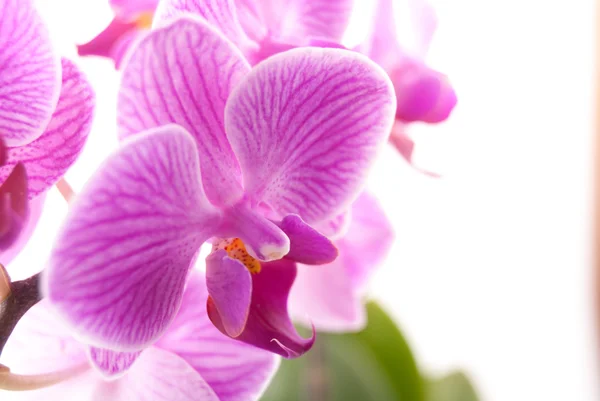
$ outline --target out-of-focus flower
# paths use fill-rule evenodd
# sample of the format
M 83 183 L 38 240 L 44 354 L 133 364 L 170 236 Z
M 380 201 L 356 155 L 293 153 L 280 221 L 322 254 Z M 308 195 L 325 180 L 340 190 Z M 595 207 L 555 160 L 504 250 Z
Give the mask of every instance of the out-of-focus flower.
M 45 382 L 58 382 L 51 387 L 17 393 L 10 393 L 11 400 L 81 401 L 94 400 L 129 401 L 213 401 L 249 401 L 258 399 L 278 366 L 279 358 L 272 354 L 226 337 L 213 327 L 206 314 L 205 304 L 208 296 L 205 281 L 200 272 L 193 271 L 188 280 L 179 311 L 170 327 L 155 345 L 139 353 L 129 354 L 88 347 L 74 339 L 71 332 L 65 327 L 45 300 L 33 307 L 20 321 L 4 349 L 2 361 L 9 366 L 14 374 L 27 375 L 30 389 Z
M 288 357 L 299 356 L 311 346 L 315 338 L 302 339 L 292 327 L 287 312 L 287 295 L 296 274 L 295 262 L 320 265 L 334 260 L 338 252 L 328 239 L 312 228 L 344 211 L 358 195 L 378 151 L 387 138 L 394 119 L 395 101 L 391 84 L 385 73 L 367 58 L 353 52 L 337 49 L 303 48 L 280 53 L 251 68 L 235 45 L 203 20 L 184 15 L 153 31 L 137 45 L 124 69 L 118 104 L 119 136 L 127 139 L 121 148 L 107 160 L 75 200 L 52 254 L 46 277 L 49 298 L 66 321 L 91 345 L 134 353 L 152 343 L 165 331 L 178 309 L 188 268 L 202 242 L 214 237 L 214 251 L 207 260 L 208 306 L 211 319 L 226 335 Z
M 371 31 L 368 40 L 358 49 L 387 70 L 394 85 L 397 98 L 396 122 L 390 138 L 391 142 L 410 163 L 411 161 L 414 144 L 406 132 L 406 124 L 418 121 L 429 123 L 437 123 L 446 120 L 457 103 L 456 94 L 447 77 L 441 73 L 430 68 L 425 64 L 424 60 L 436 27 L 436 18 L 433 8 L 424 0 L 378 0 Z M 396 10 L 401 6 L 405 16 L 404 21 L 412 24 L 412 40 L 405 40 L 397 34 Z M 395 10 L 394 5 L 398 6 Z
M 375 269 L 380 266 L 391 246 L 393 239 L 393 229 L 373 195 L 364 192 L 354 203 L 348 215 L 341 217 L 349 227 L 342 229 L 335 227 L 337 238 L 334 242 L 341 255 L 333 262 L 324 266 L 298 266 L 298 274 L 290 293 L 290 313 L 296 320 L 308 324 L 314 324 L 316 328 L 322 331 L 356 331 L 364 328 L 366 321 L 364 302 L 363 298 L 367 283 Z M 322 232 L 329 233 L 325 227 Z
M 160 25 L 172 18 L 183 14 L 190 13 L 201 17 L 231 40 L 244 54 L 252 65 L 274 54 L 300 46 L 315 45 L 326 47 L 334 46 L 341 40 L 349 21 L 353 6 L 353 0 L 314 0 L 310 1 L 294 0 L 164 0 L 135 0 L 131 1 L 111 0 L 111 4 L 115 12 L 115 17 L 107 28 L 91 41 L 78 47 L 79 55 L 95 55 L 113 58 L 118 69 L 127 51 L 143 32 L 150 28 L 156 8 L 155 25 Z
M 6 146 L 3 163 L 0 167 L 0 184 L 4 190 L 13 193 L 9 202 L 6 196 L 2 196 L 2 211 L 0 215 L 0 263 L 7 264 L 26 242 L 40 215 L 44 192 L 61 178 L 74 161 L 80 152 L 90 129 L 94 105 L 94 96 L 91 88 L 83 75 L 71 61 L 65 59 L 61 61 L 53 51 L 47 30 L 30 0 L 5 0 L 0 3 L 2 19 L 0 26 L 0 137 Z M 18 201 L 17 193 L 27 194 L 30 204 L 23 199 Z M 5 217 L 10 213 L 12 218 Z
M 151 27 L 154 13 L 159 0 L 109 0 L 111 6 L 115 15 L 113 19 L 110 23 L 104 30 L 88 43 L 77 46 L 78 54 L 82 56 L 99 56 L 111 58 L 115 63 L 115 68 L 120 68 L 123 58 L 131 46 Z
M 297 47 L 318 43 L 320 47 L 331 47 L 340 42 L 347 27 L 354 4 L 353 0 L 231 0 L 224 1 L 206 0 L 160 0 L 156 14 L 156 24 L 182 14 L 191 13 L 200 16 L 231 40 L 244 54 L 251 64 L 255 64 L 274 54 Z

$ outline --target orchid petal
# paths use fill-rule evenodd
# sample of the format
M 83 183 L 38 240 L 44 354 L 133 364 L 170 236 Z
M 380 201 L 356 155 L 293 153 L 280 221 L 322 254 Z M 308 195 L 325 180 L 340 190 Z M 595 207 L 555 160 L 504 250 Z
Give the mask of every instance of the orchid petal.
M 400 64 L 407 58 L 412 57 L 423 60 L 428 50 L 431 39 L 436 28 L 436 18 L 433 8 L 424 0 L 405 0 L 401 1 L 387 0 L 378 0 L 369 36 L 361 51 L 388 71 Z M 397 25 L 402 29 L 402 35 L 396 30 Z
M 43 210 L 45 199 L 45 195 L 41 195 L 34 199 L 29 201 L 29 211 L 28 216 L 22 227 L 20 233 L 11 246 L 6 249 L 0 250 L 0 263 L 5 266 L 9 266 L 10 262 L 18 255 L 28 242 L 36 227 Z
M 265 39 L 268 33 L 268 28 L 262 15 L 261 6 L 260 2 L 257 0 L 234 0 L 235 5 L 237 12 L 238 19 L 245 33 L 253 40 L 258 43 Z
M 237 17 L 234 0 L 160 0 L 156 13 L 155 21 L 157 26 L 161 25 L 165 22 L 176 17 L 187 14 L 194 14 L 200 17 L 219 31 L 239 48 L 243 50 L 252 46 L 251 42 L 244 32 Z
M 347 232 L 350 225 L 351 219 L 351 210 L 349 209 L 335 216 L 328 220 L 322 222 L 317 225 L 316 229 L 331 240 L 335 240 L 343 237 Z
M 48 296 L 67 323 L 90 345 L 121 351 L 135 352 L 151 343 L 162 334 L 175 315 L 179 306 L 189 266 L 201 243 L 208 239 L 219 222 L 220 214 L 207 200 L 201 186 L 198 156 L 193 138 L 181 127 L 170 125 L 149 131 L 128 141 L 101 166 L 72 204 L 64 226 L 59 234 L 49 262 L 46 274 Z
M 421 62 L 406 60 L 391 71 L 390 76 L 393 82 L 397 98 L 397 109 L 396 114 L 398 119 L 405 122 L 421 121 L 431 123 L 437 123 L 446 120 L 457 103 L 457 97 L 455 92 L 446 76 L 428 67 Z
M 128 19 L 132 20 L 144 13 L 153 13 L 155 10 L 160 0 L 108 0 L 115 13 L 119 17 L 123 19 Z
M 375 198 L 364 191 L 352 206 L 352 219 L 347 234 L 336 243 L 340 251 L 340 257 L 331 264 L 317 267 L 298 265 L 298 274 L 291 291 L 289 304 L 290 312 L 295 319 L 306 324 L 314 324 L 319 330 L 338 331 L 361 330 L 365 324 L 365 313 L 362 297 L 366 285 L 373 272 L 381 265 L 389 250 L 393 240 L 393 233 L 389 222 Z
M 315 333 L 308 339 L 303 338 L 298 334 L 290 320 L 287 308 L 288 294 L 296 276 L 296 266 L 294 262 L 287 260 L 279 260 L 274 262 L 262 263 L 262 268 L 260 273 L 252 275 L 252 300 L 248 320 L 243 332 L 235 339 L 275 353 L 287 358 L 294 358 L 303 354 L 311 348 L 315 340 Z M 209 298 L 207 305 L 208 315 L 212 322 L 222 333 L 227 334 L 220 314 L 213 300 Z
M 242 55 L 226 38 L 202 21 L 188 17 L 178 19 L 166 26 L 154 30 L 140 42 L 126 63 L 119 95 L 118 120 L 121 137 L 127 137 L 147 129 L 170 123 L 176 123 L 187 129 L 195 138 L 200 157 L 203 184 L 209 200 L 217 205 L 232 204 L 242 196 L 241 175 L 239 166 L 224 131 L 224 113 L 225 103 L 231 90 L 250 69 Z
M 208 383 L 213 389 L 221 401 L 241 401 L 258 399 L 273 375 L 278 365 L 279 358 L 273 354 L 224 336 L 208 319 L 206 307 L 208 296 L 206 283 L 201 272 L 193 271 L 190 276 L 178 315 L 164 335 L 158 342 L 157 346 L 177 354 L 192 366 Z
M 285 40 L 304 41 L 311 38 L 318 38 L 337 42 L 341 40 L 347 28 L 354 4 L 354 0 L 314 0 L 310 1 L 300 0 L 236 0 L 236 4 L 245 11 L 239 16 L 243 26 L 247 27 L 251 21 L 260 20 L 265 26 L 267 31 L 276 38 Z
M 415 147 L 415 143 L 411 137 L 407 134 L 405 126 L 406 124 L 397 120 L 392 129 L 392 132 L 390 136 L 389 141 L 396 149 L 403 158 L 416 170 L 421 173 L 434 178 L 440 178 L 439 174 L 422 168 L 415 164 L 413 157 L 413 152 Z
M 4 182 L 0 186 L 0 250 L 8 249 L 16 242 L 29 215 L 28 204 L 27 175 L 23 164 L 18 163 Z
M 84 346 L 75 340 L 68 329 L 60 321 L 48 300 L 44 299 L 27 311 L 19 321 L 8 340 L 2 352 L 2 362 L 11 368 L 15 373 L 26 374 L 41 374 L 73 368 L 83 364 L 88 365 Z
M 142 401 L 220 401 L 209 384 L 182 358 L 165 350 L 152 347 L 142 353 L 135 364 L 119 382 L 118 392 L 116 398 L 97 398 L 101 399 L 109 399 L 117 401 L 127 401 L 131 400 Z
M 330 218 L 347 208 L 358 194 L 381 146 L 387 138 L 392 126 L 396 107 L 393 89 L 388 77 L 378 66 L 359 54 L 339 49 L 311 48 L 298 48 L 274 56 L 257 65 L 230 95 L 225 112 L 226 133 L 242 168 L 245 191 L 249 199 L 281 214 L 299 214 L 309 225 Z
M 90 347 L 89 352 L 90 363 L 107 379 L 113 379 L 122 376 L 133 364 L 138 358 L 141 352 L 142 351 L 132 352 L 120 352 L 94 347 Z
M 0 29 L 0 131 L 7 146 L 19 146 L 24 145 L 38 138 L 44 131 L 56 106 L 60 90 L 60 63 L 53 51 L 48 31 L 31 0 L 5 0 L 0 3 L 0 14 L 2 18 Z
M 72 61 L 62 59 L 63 79 L 60 98 L 56 109 L 45 131 L 41 137 L 25 146 L 8 148 L 7 153 L 8 157 L 6 165 L 0 168 L 0 184 L 4 181 L 14 166 L 18 163 L 23 163 L 28 174 L 28 181 L 29 199 L 34 198 L 45 191 L 60 179 L 74 162 L 81 151 L 84 145 L 91 127 L 95 102 L 94 92 L 85 77 Z
M 116 68 L 119 68 L 123 59 L 136 40 L 140 39 L 144 30 L 140 28 L 137 22 L 125 20 L 115 17 L 106 28 L 90 41 L 84 44 L 77 46 L 77 51 L 80 56 L 96 56 L 105 57 L 113 59 Z
M 242 262 L 228 257 L 225 251 L 219 250 L 208 256 L 206 260 L 206 280 L 208 291 L 212 298 L 222 320 L 224 329 L 229 336 L 236 337 L 242 332 L 246 324 L 250 307 L 252 288 L 252 280 L 249 272 Z
M 334 244 L 325 236 L 307 224 L 297 215 L 287 215 L 278 225 L 289 238 L 290 242 L 290 250 L 286 257 L 287 258 L 303 264 L 318 265 L 332 262 L 338 255 L 338 251 Z

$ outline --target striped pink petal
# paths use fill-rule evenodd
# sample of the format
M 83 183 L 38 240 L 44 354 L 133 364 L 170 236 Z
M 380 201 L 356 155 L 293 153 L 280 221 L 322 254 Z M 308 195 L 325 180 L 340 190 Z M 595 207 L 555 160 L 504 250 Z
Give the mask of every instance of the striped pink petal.
M 141 354 L 141 351 L 133 352 L 121 352 L 95 347 L 90 347 L 88 352 L 90 361 L 95 368 L 107 379 L 114 379 L 123 376 L 131 367 Z
M 211 236 L 220 219 L 220 213 L 209 204 L 201 186 L 198 156 L 192 136 L 179 126 L 171 125 L 149 131 L 128 141 L 105 161 L 74 201 L 51 254 L 46 273 L 47 295 L 60 314 L 82 339 L 96 347 L 131 352 L 139 350 L 153 342 L 162 334 L 174 317 L 179 307 L 188 269 L 200 245 Z
M 298 214 L 308 225 L 330 218 L 346 209 L 362 189 L 369 170 L 392 127 L 396 105 L 391 83 L 387 75 L 377 66 L 365 57 L 350 51 L 327 48 L 300 48 L 278 54 L 258 64 L 230 95 L 225 112 L 225 123 L 227 135 L 242 168 L 247 197 L 256 203 L 281 215 Z
M 215 204 L 232 204 L 242 196 L 240 169 L 224 131 L 224 107 L 230 92 L 250 69 L 240 52 L 223 36 L 204 22 L 190 17 L 182 17 L 163 27 L 156 29 L 141 41 L 125 65 L 118 103 L 118 120 L 120 137 L 128 137 L 147 129 L 170 123 L 175 123 L 184 127 L 195 137 L 199 153 L 204 187 L 209 200 Z
M 165 334 L 158 342 L 157 346 L 177 354 L 193 367 L 208 383 L 218 396 L 221 401 L 241 401 L 258 399 L 278 367 L 279 358 L 273 354 L 229 338 L 216 329 L 207 317 L 206 304 L 208 298 L 207 285 L 201 272 L 192 272 L 189 279 L 179 313 Z
M 27 172 L 29 183 L 29 197 L 33 198 L 44 192 L 61 178 L 74 162 L 81 151 L 84 145 L 91 128 L 95 103 L 94 92 L 85 77 L 72 61 L 62 59 L 63 79 L 60 98 L 51 120 L 42 136 L 27 145 L 9 148 L 7 152 L 8 156 L 7 164 L 0 168 L 0 183 L 4 181 L 13 167 L 18 163 L 23 163 Z
M 36 139 L 43 133 L 57 104 L 60 91 L 60 63 L 53 51 L 48 31 L 34 7 L 32 0 L 5 0 L 0 3 L 0 14 L 2 21 L 0 25 L 0 130 L 2 137 L 8 146 L 19 146 L 27 144 Z
M 244 49 L 254 46 L 252 42 L 245 34 L 241 26 L 237 16 L 234 0 L 160 0 L 155 17 L 155 25 L 160 26 L 172 19 L 179 16 L 189 14 L 197 15 L 219 31 L 239 48 Z

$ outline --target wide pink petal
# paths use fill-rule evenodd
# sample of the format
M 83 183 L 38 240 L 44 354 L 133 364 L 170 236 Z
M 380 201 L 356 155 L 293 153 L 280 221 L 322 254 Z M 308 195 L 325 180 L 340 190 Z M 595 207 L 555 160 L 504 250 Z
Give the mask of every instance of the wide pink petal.
M 192 136 L 179 126 L 171 125 L 155 129 L 127 141 L 104 162 L 72 204 L 64 225 L 57 238 L 46 271 L 46 291 L 55 308 L 80 337 L 93 346 L 128 352 L 136 351 L 155 341 L 164 331 L 175 315 L 179 306 L 189 266 L 200 245 L 211 236 L 220 219 L 220 213 L 207 201 L 201 185 L 198 156 Z
M 163 27 L 156 29 L 141 41 L 125 65 L 118 102 L 118 120 L 120 137 L 128 137 L 147 129 L 174 122 L 184 127 L 195 137 L 200 157 L 203 184 L 208 198 L 215 204 L 232 204 L 242 196 L 240 169 L 224 131 L 224 107 L 231 91 L 250 68 L 240 52 L 223 36 L 204 22 L 190 17 L 182 17 Z
M 237 16 L 234 0 L 160 0 L 155 17 L 155 25 L 160 26 L 172 19 L 185 14 L 193 14 L 200 17 L 214 27 L 219 31 L 239 48 L 243 51 L 250 48 L 254 45 L 244 32 Z
M 228 335 L 235 337 L 239 335 L 243 330 L 247 321 L 250 307 L 252 292 L 252 281 L 250 273 L 243 263 L 238 260 L 230 258 L 224 250 L 219 250 L 210 254 L 206 260 L 206 280 L 208 291 L 212 298 L 221 318 L 224 328 Z
M 216 329 L 207 317 L 206 304 L 208 296 L 206 283 L 201 272 L 194 271 L 190 276 L 178 315 L 163 337 L 158 341 L 157 346 L 177 354 L 198 371 L 213 389 L 221 401 L 242 401 L 258 399 L 264 390 L 278 366 L 279 358 L 273 354 L 268 352 L 229 338 Z
M 280 355 L 287 358 L 293 358 L 301 356 L 311 348 L 315 340 L 315 333 L 309 338 L 302 338 L 293 326 L 288 313 L 288 295 L 296 275 L 296 262 L 284 259 L 261 264 L 261 269 L 260 273 L 252 275 L 252 299 L 248 319 L 243 332 L 239 335 L 235 339 Z M 209 297 L 207 305 L 208 315 L 214 324 L 222 333 L 227 334 L 222 317 L 213 300 Z
M 29 198 L 33 198 L 44 192 L 61 178 L 75 161 L 84 145 L 91 128 L 95 103 L 95 96 L 90 84 L 82 73 L 73 62 L 63 58 L 62 63 L 63 76 L 60 99 L 52 117 L 42 136 L 27 145 L 16 147 L 9 147 L 7 151 L 8 158 L 6 166 L 0 167 L 0 183 L 4 181 L 14 166 L 19 162 L 24 164 L 28 176 Z
M 257 65 L 252 71 L 235 89 L 228 100 L 225 112 L 226 133 L 243 170 L 244 186 L 248 198 L 261 207 L 272 210 L 280 215 L 299 214 L 309 225 L 332 217 L 347 208 L 365 184 L 365 180 L 382 144 L 386 141 L 392 126 L 396 106 L 392 86 L 386 74 L 377 66 L 363 56 L 346 50 L 326 48 L 299 48 L 276 55 Z
M 0 3 L 0 14 L 2 21 L 0 29 L 0 132 L 7 146 L 19 146 L 24 145 L 38 138 L 44 131 L 51 117 L 59 97 L 61 68 L 59 60 L 53 51 L 48 31 L 31 0 L 5 0 Z
M 352 206 L 352 219 L 348 231 L 345 236 L 336 242 L 341 255 L 332 263 L 321 267 L 298 265 L 298 274 L 291 291 L 289 304 L 290 312 L 295 319 L 306 324 L 313 324 L 321 331 L 352 331 L 362 329 L 366 323 L 364 307 L 362 298 L 364 289 L 373 272 L 381 265 L 391 246 L 393 234 L 390 224 L 374 197 L 364 192 Z

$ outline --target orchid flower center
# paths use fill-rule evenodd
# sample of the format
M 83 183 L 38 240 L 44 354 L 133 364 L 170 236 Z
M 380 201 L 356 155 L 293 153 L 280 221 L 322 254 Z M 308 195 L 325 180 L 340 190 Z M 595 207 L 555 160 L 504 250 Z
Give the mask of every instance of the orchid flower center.
M 260 261 L 251 256 L 247 251 L 243 241 L 239 238 L 231 238 L 227 239 L 220 239 L 213 243 L 212 251 L 225 250 L 229 257 L 239 261 L 253 274 L 259 273 L 261 269 Z

